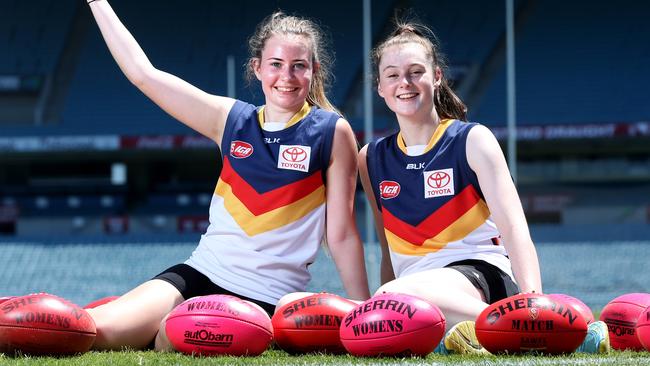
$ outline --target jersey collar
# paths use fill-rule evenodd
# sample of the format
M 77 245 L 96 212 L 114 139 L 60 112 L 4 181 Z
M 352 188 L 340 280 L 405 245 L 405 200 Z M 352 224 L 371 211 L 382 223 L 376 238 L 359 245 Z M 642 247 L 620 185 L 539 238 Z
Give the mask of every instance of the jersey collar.
M 285 129 L 292 126 L 303 119 L 307 116 L 311 109 L 310 105 L 305 101 L 301 109 L 295 114 L 291 118 L 284 126 Z M 262 106 L 258 112 L 258 120 L 260 124 L 260 127 L 263 127 L 265 122 L 264 113 L 265 106 Z
M 433 134 L 430 140 L 425 148 L 423 153 L 430 151 L 433 147 L 440 139 L 446 130 L 451 124 L 455 120 L 451 119 L 442 119 Z M 406 144 L 405 143 L 401 132 L 399 132 L 397 136 L 397 143 L 400 150 L 405 154 L 407 154 Z

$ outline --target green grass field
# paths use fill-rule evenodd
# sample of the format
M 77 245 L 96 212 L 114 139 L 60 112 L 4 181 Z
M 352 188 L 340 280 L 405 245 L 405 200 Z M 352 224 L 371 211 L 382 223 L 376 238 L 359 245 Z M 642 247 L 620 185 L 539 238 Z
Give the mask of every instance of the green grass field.
M 62 358 L 40 357 L 10 357 L 0 354 L 0 365 L 70 365 L 74 366 L 89 365 L 194 365 L 198 366 L 207 365 L 650 365 L 650 352 L 621 352 L 615 351 L 607 355 L 592 355 L 576 354 L 565 356 L 526 355 L 522 356 L 490 356 L 486 357 L 472 356 L 445 356 L 432 354 L 425 358 L 359 358 L 350 356 L 314 355 L 293 356 L 278 350 L 269 350 L 257 357 L 213 357 L 207 358 L 186 356 L 178 353 L 159 353 L 152 351 L 90 352 L 78 356 Z

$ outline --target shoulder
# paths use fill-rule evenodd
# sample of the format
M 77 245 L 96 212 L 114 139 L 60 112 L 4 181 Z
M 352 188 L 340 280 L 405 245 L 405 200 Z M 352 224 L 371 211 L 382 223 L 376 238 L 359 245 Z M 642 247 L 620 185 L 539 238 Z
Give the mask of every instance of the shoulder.
M 498 161 L 502 159 L 503 155 L 500 145 L 493 133 L 485 126 L 477 124 L 469 131 L 467 138 L 466 153 L 468 162 L 475 171 L 480 167 L 485 166 L 492 166 Z
M 450 123 L 446 124 L 445 131 L 445 135 L 452 137 L 464 137 L 472 130 L 477 126 L 481 126 L 479 123 L 463 121 L 454 119 Z
M 393 147 L 397 142 L 397 136 L 399 132 L 394 132 L 389 135 L 381 137 L 376 138 L 366 145 L 367 149 L 367 154 L 374 155 L 376 150 L 381 152 L 386 151 Z
M 356 137 L 354 132 L 351 126 L 348 121 L 343 118 L 339 117 L 335 123 L 334 128 L 333 155 L 348 154 L 352 151 L 355 153 L 358 151 L 358 146 Z
M 232 105 L 229 111 L 228 116 L 228 120 L 240 119 L 244 119 L 248 118 L 257 114 L 258 108 L 254 105 L 240 100 L 232 99 Z
M 475 123 L 471 123 L 471 125 L 468 125 L 468 129 L 467 136 L 468 146 L 471 146 L 477 144 L 481 146 L 485 144 L 491 145 L 494 143 L 498 143 L 495 136 L 490 129 L 485 126 L 481 124 Z
M 339 116 L 335 123 L 335 132 L 337 135 L 342 134 L 351 137 L 355 137 L 354 132 L 349 122 L 343 118 Z
M 360 149 L 359 154 L 358 154 L 360 158 L 363 157 L 364 159 L 367 155 L 367 151 L 369 147 L 370 144 L 366 144 Z
M 340 114 L 329 110 L 323 109 L 317 106 L 311 106 L 312 109 L 310 113 L 310 118 L 317 122 L 334 123 L 335 121 L 337 124 L 339 119 L 343 119 Z

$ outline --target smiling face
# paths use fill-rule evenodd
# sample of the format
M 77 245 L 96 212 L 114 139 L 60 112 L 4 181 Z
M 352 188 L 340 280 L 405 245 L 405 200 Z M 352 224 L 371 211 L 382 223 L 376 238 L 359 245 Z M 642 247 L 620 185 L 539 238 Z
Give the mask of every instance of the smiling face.
M 383 97 L 388 107 L 400 118 L 414 119 L 430 117 L 435 112 L 434 101 L 434 89 L 440 86 L 441 76 L 439 68 L 434 67 L 432 59 L 428 56 L 425 48 L 420 44 L 413 42 L 399 44 L 387 47 L 382 53 L 378 68 L 379 75 L 378 90 L 379 95 Z
M 253 68 L 257 79 L 261 81 L 267 107 L 286 112 L 296 112 L 302 107 L 308 95 L 315 67 L 313 61 L 311 45 L 308 39 L 299 35 L 276 35 L 270 37 L 266 42 L 261 54 L 261 58 L 253 60 Z

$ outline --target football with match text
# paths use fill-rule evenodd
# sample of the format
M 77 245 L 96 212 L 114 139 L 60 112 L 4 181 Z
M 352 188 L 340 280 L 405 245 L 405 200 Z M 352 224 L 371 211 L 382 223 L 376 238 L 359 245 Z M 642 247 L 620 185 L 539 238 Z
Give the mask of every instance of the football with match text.
M 550 354 L 561 354 L 573 352 L 583 341 L 587 332 L 587 324 L 583 315 L 569 304 L 561 300 L 545 295 L 528 293 L 515 295 L 496 302 L 488 306 L 476 319 L 476 335 L 481 345 L 492 353 L 524 353 L 533 351 Z

